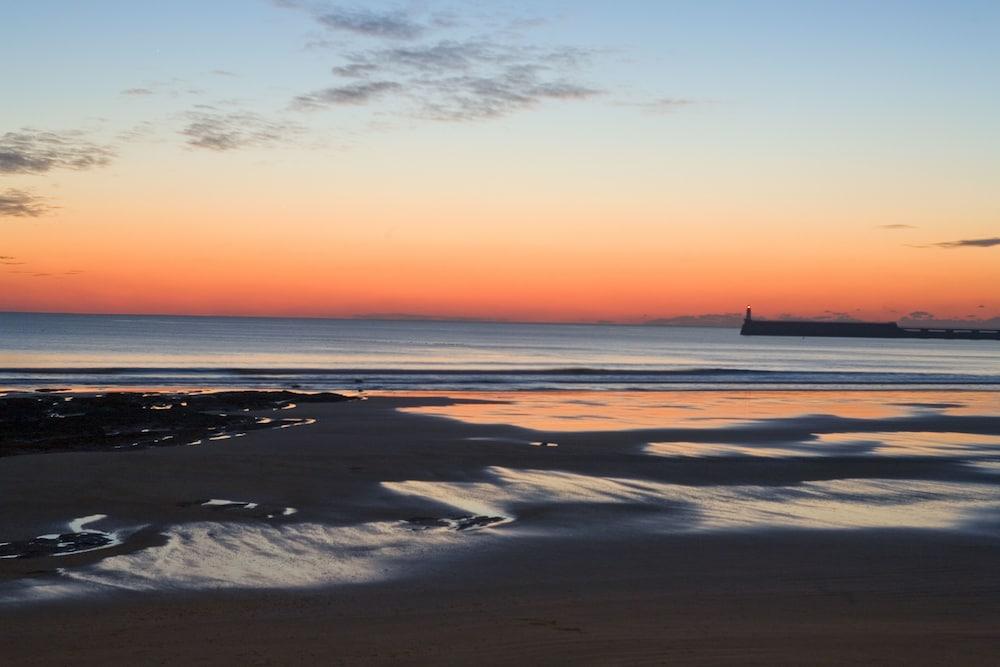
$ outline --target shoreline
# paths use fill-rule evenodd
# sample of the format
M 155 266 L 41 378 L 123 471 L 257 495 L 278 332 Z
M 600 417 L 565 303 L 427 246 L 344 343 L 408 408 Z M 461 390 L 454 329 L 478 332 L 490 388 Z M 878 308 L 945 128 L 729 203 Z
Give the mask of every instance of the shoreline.
M 301 402 L 281 414 L 317 421 L 301 428 L 251 431 L 237 440 L 206 441 L 197 446 L 0 456 L 0 483 L 12 499 L 0 506 L 0 542 L 53 532 L 76 517 L 104 516 L 86 528 L 121 534 L 123 542 L 105 551 L 0 561 L 0 616 L 14 663 L 60 663 L 71 650 L 87 664 L 164 655 L 207 662 L 305 660 L 467 662 L 477 651 L 534 661 L 715 662 L 736 656 L 757 663 L 812 661 L 817 646 L 831 665 L 839 659 L 938 661 L 952 654 L 981 661 L 1000 621 L 1000 526 L 992 517 L 1000 506 L 1000 476 L 987 466 L 1000 446 L 1000 421 L 987 394 L 893 392 L 876 397 L 862 391 L 830 396 L 662 393 L 659 397 L 592 393 L 374 395 L 363 401 Z M 599 415 L 618 428 L 593 429 Z M 824 404 L 834 411 L 826 416 L 808 411 Z

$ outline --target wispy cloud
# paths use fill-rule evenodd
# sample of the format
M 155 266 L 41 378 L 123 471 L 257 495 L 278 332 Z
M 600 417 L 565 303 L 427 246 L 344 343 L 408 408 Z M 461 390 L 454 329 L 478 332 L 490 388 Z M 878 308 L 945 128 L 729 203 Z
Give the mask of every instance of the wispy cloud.
M 293 107 L 301 109 L 315 109 L 330 105 L 357 105 L 366 103 L 375 98 L 388 92 L 401 90 L 402 86 L 398 83 L 391 81 L 370 81 L 323 89 L 296 97 L 293 101 Z
M 256 113 L 243 111 L 233 112 L 203 111 L 191 111 L 186 114 L 187 124 L 180 132 L 186 139 L 186 143 L 193 147 L 219 151 L 227 151 L 251 147 L 268 146 L 286 142 L 301 131 L 301 127 L 296 124 L 282 121 L 269 120 Z
M 331 68 L 331 72 L 336 75 L 347 78 L 366 77 L 375 73 L 378 69 L 378 65 L 367 63 L 352 63 L 347 65 L 335 66 Z
M 189 96 L 200 96 L 207 92 L 205 89 L 194 86 L 190 81 L 176 77 L 157 80 L 145 80 L 142 84 L 127 88 L 121 91 L 121 95 L 138 98 L 152 96 L 164 96 L 172 98 L 177 98 Z M 218 74 L 222 70 L 214 70 L 211 74 Z
M 636 105 L 651 113 L 662 114 L 671 113 L 683 108 L 698 104 L 696 100 L 672 97 L 664 97 L 645 102 L 641 102 Z
M 9 274 L 16 274 L 34 278 L 63 277 L 71 277 L 83 274 L 85 272 L 80 269 L 75 269 L 56 271 L 41 271 L 37 268 L 6 268 L 5 272 Z M 23 267 L 29 263 L 18 260 L 15 256 L 7 255 L 0 255 L 0 266 L 5 266 L 9 267 L 14 266 Z
M 307 2 L 300 0 L 272 0 L 274 5 L 281 8 L 305 11 L 320 25 L 330 31 L 349 33 L 366 37 L 396 40 L 407 40 L 419 38 L 428 30 L 428 26 L 416 18 L 413 13 L 399 9 L 393 10 L 374 10 L 362 7 L 333 6 Z M 432 18 L 431 25 L 438 26 L 447 24 L 447 20 L 442 21 Z M 446 20 L 449 15 L 442 15 Z
M 334 75 L 346 78 L 362 78 L 371 76 L 379 69 L 377 65 L 365 63 L 353 63 L 345 65 L 335 66 L 330 69 Z
M 916 229 L 918 226 L 907 224 L 883 224 L 876 227 L 887 230 L 895 230 Z
M 81 170 L 109 165 L 115 154 L 110 147 L 97 144 L 84 139 L 79 132 L 67 132 L 63 133 L 40 131 L 28 128 L 15 132 L 8 132 L 0 136 L 0 174 L 36 174 L 45 173 L 55 169 Z
M 933 247 L 948 248 L 971 248 L 969 247 L 982 248 L 1000 246 L 1000 237 L 990 237 L 992 238 L 971 239 L 967 239 L 952 241 L 941 242 L 932 244 Z
M 11 270 L 7 273 L 21 274 L 27 277 L 36 278 L 55 278 L 72 277 L 80 275 L 86 272 L 80 270 L 58 271 L 43 271 L 21 270 Z
M 455 41 L 444 40 L 433 44 L 372 50 L 368 52 L 352 54 L 352 57 L 361 63 L 376 67 L 400 67 L 432 72 L 466 70 L 477 64 L 495 64 L 513 60 L 510 47 L 504 48 L 488 41 L 480 40 Z
M 504 43 L 484 38 L 473 38 L 462 40 L 441 40 L 437 42 L 403 47 L 379 48 L 347 54 L 347 58 L 354 64 L 405 71 L 414 71 L 438 75 L 460 71 L 513 65 L 528 66 L 551 70 L 562 68 L 578 67 L 587 63 L 592 55 L 592 51 L 570 47 L 558 47 L 548 48 L 527 44 Z
M 495 118 L 535 106 L 545 100 L 580 100 L 598 95 L 601 91 L 568 81 L 546 81 L 541 79 L 536 69 L 529 67 L 509 67 L 504 72 L 488 76 L 462 76 L 446 78 L 424 83 L 419 81 L 417 87 L 434 92 L 435 96 L 427 98 L 423 108 L 423 114 L 437 120 L 459 121 Z
M 40 217 L 50 212 L 53 207 L 43 198 L 24 190 L 9 188 L 4 191 L 0 191 L 0 216 L 19 217 Z
M 502 8 L 482 9 L 467 7 L 458 14 L 430 10 L 427 3 L 412 3 L 401 9 L 374 9 L 358 5 L 327 4 L 319 0 L 271 0 L 276 6 L 300 11 L 325 30 L 326 36 L 308 38 L 307 47 L 329 50 L 341 61 L 332 63 L 331 73 L 342 80 L 294 96 L 289 107 L 299 111 L 377 104 L 383 119 L 389 116 L 447 121 L 469 121 L 491 119 L 543 106 L 546 102 L 590 100 L 611 91 L 588 80 L 593 62 L 608 55 L 609 51 L 538 42 L 529 32 L 551 19 L 537 16 L 512 16 Z M 619 103 L 654 114 L 665 114 L 712 102 L 673 95 L 644 100 L 626 100 Z
M 332 68 L 333 75 L 360 80 L 348 85 L 322 89 L 294 98 L 293 107 L 310 109 L 343 104 L 362 104 L 391 96 L 401 103 L 400 113 L 438 120 L 458 121 L 494 118 L 535 106 L 546 100 L 580 100 L 592 97 L 603 92 L 574 79 L 570 74 L 587 63 L 592 53 L 582 49 L 568 48 L 546 48 L 523 44 L 504 44 L 484 37 L 349 52 L 343 55 L 349 62 Z
M 361 8 L 353 9 L 338 7 L 315 15 L 317 22 L 330 30 L 350 32 L 370 37 L 406 40 L 418 38 L 425 33 L 426 27 L 413 19 L 406 13 L 402 11 L 379 12 Z

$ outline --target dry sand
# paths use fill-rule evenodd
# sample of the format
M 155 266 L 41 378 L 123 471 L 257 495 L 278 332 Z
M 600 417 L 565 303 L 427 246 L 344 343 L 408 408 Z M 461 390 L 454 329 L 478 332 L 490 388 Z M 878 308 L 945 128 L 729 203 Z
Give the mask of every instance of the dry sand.
M 84 596 L 0 604 L 0 659 L 7 664 L 189 663 L 210 664 L 506 663 L 516 661 L 534 664 L 745 663 L 996 664 L 1000 642 L 1000 540 L 987 518 L 962 530 L 905 528 L 698 530 L 699 518 L 682 502 L 646 502 L 659 486 L 591 498 L 579 480 L 608 477 L 709 490 L 722 485 L 788 486 L 843 479 L 903 480 L 943 485 L 969 484 L 995 494 L 990 477 L 954 458 L 841 456 L 777 459 L 655 457 L 644 451 L 646 443 L 696 437 L 706 442 L 779 443 L 806 433 L 905 429 L 1000 434 L 1000 418 L 987 415 L 958 423 L 946 416 L 860 420 L 825 418 L 776 420 L 766 428 L 729 428 L 712 436 L 668 429 L 610 432 L 544 433 L 508 425 L 479 425 L 395 411 L 399 407 L 449 399 L 377 397 L 364 402 L 298 406 L 289 416 L 316 418 L 318 423 L 190 447 L 20 456 L 0 459 L 0 538 L 35 536 L 73 518 L 105 513 L 107 529 L 146 526 L 112 550 L 59 557 L 0 561 L 0 597 L 26 582 L 49 581 L 56 566 L 80 573 L 121 559 L 155 553 L 172 527 L 213 523 L 251 530 L 264 523 L 278 532 L 309 524 L 347 530 L 360 524 L 402 525 L 407 518 L 455 516 L 448 497 L 399 492 L 485 483 L 485 493 L 453 502 L 489 505 L 496 470 L 552 472 L 566 483 L 567 503 L 537 493 L 500 508 L 516 516 L 513 523 L 461 533 L 441 529 L 442 543 L 393 556 L 338 542 L 344 561 L 385 565 L 385 572 L 345 570 L 343 582 L 286 589 L 252 587 L 272 574 L 234 558 L 232 572 L 256 572 L 248 588 L 175 586 L 174 590 L 97 592 Z M 297 514 L 273 519 L 191 503 L 208 498 L 247 500 L 267 508 L 295 507 Z M 400 530 L 392 539 L 431 540 L 428 534 Z M 281 567 L 296 568 L 294 553 Z M 559 447 L 532 446 L 548 440 Z

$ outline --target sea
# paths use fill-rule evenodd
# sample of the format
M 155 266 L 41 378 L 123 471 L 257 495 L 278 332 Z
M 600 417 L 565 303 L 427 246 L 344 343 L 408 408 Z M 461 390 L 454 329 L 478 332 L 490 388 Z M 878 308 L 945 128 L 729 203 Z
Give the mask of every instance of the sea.
M 741 337 L 736 329 L 597 324 L 543 324 L 492 322 L 0 313 L 0 388 L 15 390 L 55 388 L 203 388 L 234 389 L 285 388 L 312 391 L 444 390 L 483 391 L 592 390 L 632 391 L 758 389 L 1000 389 L 1000 341 L 966 341 L 763 337 Z

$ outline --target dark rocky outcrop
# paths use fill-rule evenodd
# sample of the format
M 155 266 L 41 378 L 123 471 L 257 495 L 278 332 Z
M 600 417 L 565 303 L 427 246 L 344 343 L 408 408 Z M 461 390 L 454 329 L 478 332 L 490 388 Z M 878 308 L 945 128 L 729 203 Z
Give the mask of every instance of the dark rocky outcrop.
M 71 394 L 47 392 L 34 395 L 17 395 L 0 398 L 0 456 L 61 451 L 87 451 L 177 445 L 222 435 L 276 426 L 279 420 L 264 424 L 254 412 L 265 410 L 277 410 L 294 403 L 346 401 L 351 399 L 334 393 L 305 394 L 286 391 L 233 391 L 196 393 L 158 393 L 114 392 L 102 394 Z

